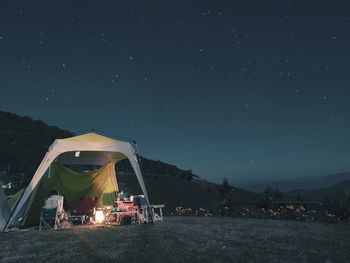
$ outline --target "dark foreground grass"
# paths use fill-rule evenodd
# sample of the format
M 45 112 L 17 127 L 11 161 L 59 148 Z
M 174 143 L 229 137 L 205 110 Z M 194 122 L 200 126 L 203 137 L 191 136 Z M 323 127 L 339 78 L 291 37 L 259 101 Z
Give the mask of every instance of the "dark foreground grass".
M 323 224 L 312 222 L 304 222 L 214 217 L 168 217 L 165 222 L 154 225 L 136 225 L 88 228 L 38 232 L 34 230 L 7 233 L 0 235 L 0 262 L 6 262 L 144 262 L 287 262 L 350 262 L 350 226 L 342 224 Z

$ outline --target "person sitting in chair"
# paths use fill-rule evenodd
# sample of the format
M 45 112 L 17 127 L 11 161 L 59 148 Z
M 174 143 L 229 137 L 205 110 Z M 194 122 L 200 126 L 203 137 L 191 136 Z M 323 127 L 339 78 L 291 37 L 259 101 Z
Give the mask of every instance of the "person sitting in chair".
M 60 221 L 64 218 L 65 214 L 65 212 L 63 206 L 64 198 L 61 194 L 60 196 L 57 190 L 52 190 L 50 193 L 49 197 L 45 200 L 45 204 L 43 208 L 57 208 L 57 215 Z

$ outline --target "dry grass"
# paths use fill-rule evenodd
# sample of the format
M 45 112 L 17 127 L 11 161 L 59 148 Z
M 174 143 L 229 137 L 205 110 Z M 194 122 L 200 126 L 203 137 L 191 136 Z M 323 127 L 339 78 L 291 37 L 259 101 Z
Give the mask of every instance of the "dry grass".
M 167 217 L 166 222 L 153 225 L 138 225 L 86 228 L 39 232 L 32 229 L 27 231 L 7 233 L 0 236 L 0 262 L 6 262 L 122 262 L 349 262 L 350 256 L 350 226 L 345 224 L 323 224 L 312 222 L 304 222 L 217 217 Z

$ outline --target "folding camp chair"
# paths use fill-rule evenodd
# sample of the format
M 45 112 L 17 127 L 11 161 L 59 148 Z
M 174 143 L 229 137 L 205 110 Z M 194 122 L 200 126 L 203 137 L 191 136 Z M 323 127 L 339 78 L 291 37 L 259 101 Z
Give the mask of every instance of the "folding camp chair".
M 152 211 L 150 206 L 148 205 L 146 200 L 142 194 L 134 199 L 134 202 L 137 208 L 138 214 L 137 212 L 138 219 L 138 223 L 146 223 L 153 222 Z
M 59 221 L 59 219 L 57 215 L 57 208 L 41 208 L 41 214 L 40 219 L 39 230 L 40 232 L 43 228 L 56 229 L 57 229 Z

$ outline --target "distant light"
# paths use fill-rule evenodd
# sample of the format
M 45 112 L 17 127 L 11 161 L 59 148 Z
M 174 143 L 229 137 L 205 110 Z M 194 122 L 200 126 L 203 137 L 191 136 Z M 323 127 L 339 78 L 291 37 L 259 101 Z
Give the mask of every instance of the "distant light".
M 75 157 L 79 157 L 80 155 L 80 151 L 76 151 L 75 153 Z

